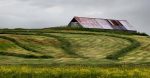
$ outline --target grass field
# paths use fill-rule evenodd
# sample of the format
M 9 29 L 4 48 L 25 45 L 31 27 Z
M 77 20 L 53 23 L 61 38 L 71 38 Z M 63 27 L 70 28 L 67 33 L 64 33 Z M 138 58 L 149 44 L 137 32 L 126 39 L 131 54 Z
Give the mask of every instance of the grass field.
M 125 66 L 112 67 L 108 66 L 101 67 L 95 66 L 97 67 L 93 66 L 94 67 L 90 66 L 91 67 L 87 66 L 51 66 L 53 67 L 49 66 L 49 67 L 44 65 L 40 66 L 30 66 L 26 65 L 20 66 L 11 66 L 7 65 L 9 66 L 0 66 L 0 77 L 3 78 L 149 78 L 150 71 L 150 68 L 146 66 L 141 67 L 137 66 L 136 67 L 130 66 L 131 67 Z
M 111 31 L 86 29 L 80 30 L 82 29 L 63 29 L 56 29 L 30 29 L 26 30 L 22 29 L 10 30 L 6 29 L 4 30 L 0 30 L 0 65 L 1 63 L 0 70 L 0 76 L 3 78 L 5 74 L 6 78 L 15 78 L 13 77 L 22 78 L 29 78 L 27 77 L 40 78 L 46 77 L 55 78 L 78 78 L 76 77 L 83 78 L 149 78 L 150 70 L 149 72 L 150 66 L 149 68 L 150 58 L 150 37 L 144 34 L 136 33 L 131 33 L 119 31 Z M 125 66 L 112 66 L 111 65 L 117 65 L 119 64 L 125 64 Z M 98 65 L 109 65 L 111 66 L 100 66 Z M 146 64 L 146 66 L 142 66 L 142 64 Z M 137 64 L 140 66 L 133 66 Z M 130 66 L 128 65 L 132 65 L 132 69 Z M 67 66 L 72 65 L 74 66 Z

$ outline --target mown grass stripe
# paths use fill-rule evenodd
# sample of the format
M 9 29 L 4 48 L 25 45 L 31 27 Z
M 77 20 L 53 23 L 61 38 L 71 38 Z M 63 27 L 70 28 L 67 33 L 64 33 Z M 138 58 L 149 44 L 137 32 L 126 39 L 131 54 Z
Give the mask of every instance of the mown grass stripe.
M 128 37 L 126 37 L 115 35 L 106 34 L 92 33 L 74 33 L 70 32 L 72 33 L 68 32 L 64 32 L 64 34 L 77 34 L 90 35 L 100 35 L 113 37 L 118 38 L 124 39 L 130 42 L 132 44 L 122 49 L 112 53 L 113 54 L 111 54 L 107 56 L 106 55 L 106 59 L 117 60 L 121 57 L 124 56 L 129 52 L 137 48 L 138 46 L 139 48 L 141 44 L 139 44 L 141 43 L 136 40 Z M 58 31 L 57 33 L 59 33 Z M 61 31 L 60 33 L 62 33 Z
M 31 51 L 37 53 L 42 53 L 38 51 L 29 47 L 25 45 L 24 45 L 18 41 L 13 38 L 12 38 L 5 36 L 0 36 L 0 38 L 2 38 L 10 41 L 14 43 L 20 47 L 26 50 Z
M 112 35 L 112 36 L 124 39 L 128 40 L 131 44 L 128 46 L 122 49 L 115 52 L 114 53 L 107 56 L 105 57 L 108 59 L 118 60 L 120 57 L 124 56 L 128 53 L 137 48 L 141 46 L 140 42 L 139 42 L 136 40 L 131 38 L 118 36 Z
M 51 56 L 44 55 L 40 56 L 30 55 L 20 54 L 8 52 L 1 52 L 0 50 L 0 55 L 13 56 L 27 58 L 54 58 Z M 5 39 L 12 42 L 13 43 L 22 48 L 29 51 L 37 53 L 41 53 L 40 52 L 29 47 L 22 44 L 16 40 L 12 38 L 4 36 L 0 36 L 0 38 Z
M 0 55 L 9 56 L 17 57 L 26 58 L 34 58 L 43 59 L 54 58 L 51 56 L 45 56 L 47 55 L 37 56 L 29 54 L 21 54 L 9 52 L 4 52 L 0 51 Z
M 43 36 L 56 38 L 57 40 L 61 42 L 61 45 L 60 46 L 64 51 L 65 52 L 73 57 L 78 57 L 85 58 L 87 57 L 84 57 L 78 54 L 75 54 L 77 53 L 73 50 L 72 49 L 73 45 L 72 47 L 71 43 L 64 38 L 59 36 L 48 34 L 37 34 Z
M 76 57 L 74 58 L 78 57 L 83 58 L 87 58 L 85 57 L 84 57 L 75 53 L 76 52 L 72 50 L 72 46 L 70 42 L 69 42 L 64 38 L 59 36 L 47 34 L 39 33 L 33 33 L 35 34 L 27 33 L 16 33 L 16 32 L 13 34 L 19 35 L 32 35 L 39 36 L 52 37 L 56 39 L 61 42 L 60 48 L 62 48 L 66 54 L 70 55 L 72 57 Z M 40 53 L 42 53 L 38 51 L 28 47 L 20 43 L 14 39 L 9 37 L 4 36 L 0 36 L 2 38 L 10 40 L 16 44 L 17 45 L 29 51 Z M 6 32 L 5 34 L 7 34 Z M 14 33 L 10 33 L 12 34 Z

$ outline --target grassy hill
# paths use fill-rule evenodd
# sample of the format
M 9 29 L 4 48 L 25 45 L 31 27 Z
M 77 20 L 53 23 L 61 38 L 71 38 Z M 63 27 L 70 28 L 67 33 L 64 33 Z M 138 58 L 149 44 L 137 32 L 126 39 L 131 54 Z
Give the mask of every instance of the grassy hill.
M 46 77 L 65 78 L 69 75 L 69 78 L 97 78 L 101 77 L 106 78 L 143 78 L 148 78 L 150 73 L 149 69 L 150 57 L 150 37 L 143 33 L 132 32 L 115 30 L 105 30 L 93 29 L 63 28 L 48 28 L 44 29 L 0 29 L 0 64 L 1 64 L 0 68 L 1 72 L 0 73 L 0 77 L 3 77 L 4 71 L 8 78 L 13 77 L 13 74 L 19 75 L 18 78 L 22 77 L 26 78 L 30 76 L 30 77 L 37 78 L 38 75 L 41 78 Z M 33 72 L 36 70 L 42 72 Z M 119 72 L 121 74 L 114 74 Z M 133 66 L 138 64 L 139 66 Z M 122 67 L 123 64 L 126 67 Z M 28 74 L 27 76 L 24 74 Z M 105 70 L 106 71 L 100 71 Z
M 117 31 L 107 30 L 85 29 L 80 29 L 60 28 L 53 28 L 49 29 L 21 29 L 11 30 L 7 29 L 3 30 L 0 30 L 0 57 L 1 55 L 0 60 L 1 58 L 0 64 L 54 64 L 52 63 L 59 64 L 111 64 L 134 63 L 138 64 L 143 63 L 149 63 L 150 61 L 150 40 L 149 36 L 147 36 L 133 32 L 128 33 L 127 31 Z

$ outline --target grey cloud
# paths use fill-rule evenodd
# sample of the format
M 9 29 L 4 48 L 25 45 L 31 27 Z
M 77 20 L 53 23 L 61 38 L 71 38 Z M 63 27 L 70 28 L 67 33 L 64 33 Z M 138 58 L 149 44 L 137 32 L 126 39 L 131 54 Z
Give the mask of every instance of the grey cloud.
M 140 31 L 146 32 L 150 34 L 150 26 L 149 28 L 150 21 L 149 23 L 150 17 L 150 8 L 149 10 L 150 5 L 150 1 L 148 0 L 0 0 L 0 28 L 8 27 L 11 28 L 16 28 L 20 27 L 27 28 L 40 28 L 53 26 L 66 25 L 71 20 L 73 16 L 82 16 L 93 17 L 108 18 L 121 19 L 125 19 L 127 20 Z

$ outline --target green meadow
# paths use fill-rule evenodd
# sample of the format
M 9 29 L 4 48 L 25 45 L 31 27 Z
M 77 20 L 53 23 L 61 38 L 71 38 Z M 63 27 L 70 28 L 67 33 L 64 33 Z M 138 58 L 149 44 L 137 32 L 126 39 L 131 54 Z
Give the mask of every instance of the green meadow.
M 130 32 L 126 31 L 110 30 L 87 29 L 81 28 L 82 29 L 77 28 L 49 28 L 45 29 L 1 29 L 0 32 L 0 77 L 3 78 L 150 78 L 149 73 L 150 75 L 150 69 L 149 65 L 150 61 L 150 37 L 144 33 Z

